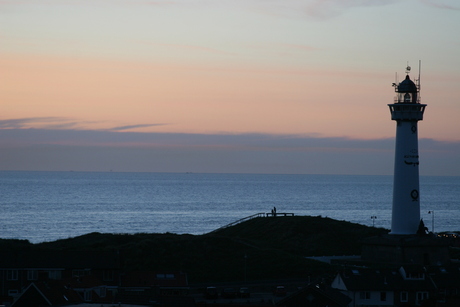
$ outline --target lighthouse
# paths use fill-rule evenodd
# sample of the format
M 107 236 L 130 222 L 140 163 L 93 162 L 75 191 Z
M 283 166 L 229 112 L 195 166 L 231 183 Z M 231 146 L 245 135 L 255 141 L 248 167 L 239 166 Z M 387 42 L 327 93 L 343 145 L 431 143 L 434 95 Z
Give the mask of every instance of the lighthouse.
M 388 105 L 391 113 L 391 119 L 396 121 L 396 133 L 395 150 L 394 171 L 393 194 L 391 230 L 390 235 L 411 235 L 416 234 L 420 223 L 420 203 L 419 178 L 418 128 L 417 127 L 418 121 L 423 120 L 423 116 L 426 104 L 420 104 L 420 76 L 415 83 L 409 78 L 410 66 L 407 66 L 405 79 L 399 83 L 392 83 L 395 89 L 396 95 L 394 103 Z
M 426 105 L 420 103 L 420 73 L 414 83 L 409 76 L 410 70 L 408 65 L 405 78 L 401 83 L 397 81 L 393 84 L 396 94 L 394 103 L 389 105 L 392 120 L 396 121 L 396 129 L 393 196 L 391 228 L 391 233 L 363 239 L 362 243 L 361 260 L 365 263 L 395 264 L 399 266 L 403 264 L 434 265 L 450 265 L 449 246 L 450 242 L 444 238 L 439 237 L 432 233 L 427 233 L 425 229 L 420 227 L 419 163 L 418 144 L 418 121 L 423 120 L 423 116 Z

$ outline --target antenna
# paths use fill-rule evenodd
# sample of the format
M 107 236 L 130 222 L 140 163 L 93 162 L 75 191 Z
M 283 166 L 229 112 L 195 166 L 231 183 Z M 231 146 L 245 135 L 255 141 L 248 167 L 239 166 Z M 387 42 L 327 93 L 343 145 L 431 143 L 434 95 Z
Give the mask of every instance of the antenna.
M 393 83 L 392 84 L 393 87 L 395 87 L 395 91 L 396 91 L 398 84 L 398 76 L 396 71 L 395 74 L 395 82 Z
M 419 60 L 419 71 L 418 82 L 419 92 L 420 90 L 421 85 L 420 83 L 421 69 L 421 60 Z
M 420 95 L 421 88 L 421 84 L 420 80 L 421 76 L 421 60 L 419 60 L 419 74 L 417 82 L 419 92 L 418 96 L 417 100 L 418 98 L 418 102 L 420 102 L 421 93 Z

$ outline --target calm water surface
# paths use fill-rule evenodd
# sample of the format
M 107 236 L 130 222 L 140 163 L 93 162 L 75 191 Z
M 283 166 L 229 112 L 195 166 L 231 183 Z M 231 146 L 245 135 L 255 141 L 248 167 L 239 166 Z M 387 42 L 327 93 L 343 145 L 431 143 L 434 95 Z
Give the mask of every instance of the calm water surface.
M 10 238 L 27 239 L 34 243 L 72 237 L 92 232 L 113 233 L 161 233 L 165 232 L 199 234 L 206 233 L 239 219 L 260 212 L 270 212 L 274 206 L 278 212 L 291 212 L 297 215 L 325 216 L 372 226 L 391 228 L 392 176 L 312 175 L 205 174 L 56 172 L 0 172 L 0 238 Z M 460 230 L 460 177 L 420 177 L 421 201 L 421 215 L 430 231 L 434 220 L 435 232 Z M 370 216 L 378 216 L 373 222 Z M 434 211 L 434 216 L 427 211 Z

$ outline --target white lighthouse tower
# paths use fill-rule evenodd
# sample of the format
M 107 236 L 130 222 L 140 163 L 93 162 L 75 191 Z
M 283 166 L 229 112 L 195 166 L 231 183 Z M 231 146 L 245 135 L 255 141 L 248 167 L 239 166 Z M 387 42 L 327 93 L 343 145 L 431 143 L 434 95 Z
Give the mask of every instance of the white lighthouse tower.
M 419 164 L 417 122 L 423 119 L 423 115 L 426 105 L 420 103 L 420 73 L 417 80 L 412 81 L 409 76 L 410 69 L 408 65 L 405 80 L 393 84 L 397 94 L 393 104 L 389 104 L 392 120 L 396 120 L 396 138 L 392 216 L 391 233 L 373 237 L 365 238 L 362 245 L 361 260 L 367 263 L 403 264 L 436 265 L 450 265 L 449 247 L 451 242 L 432 233 L 427 233 L 426 228 L 421 228 L 420 211 L 419 172 Z
M 396 130 L 396 139 L 394 169 L 393 197 L 391 230 L 390 234 L 395 235 L 411 235 L 416 234 L 420 223 L 420 203 L 419 180 L 418 132 L 417 125 L 418 121 L 423 119 L 423 115 L 426 105 L 420 103 L 420 75 L 415 84 L 409 77 L 410 67 L 408 66 L 406 70 L 406 76 L 404 80 L 398 84 L 393 82 L 397 95 L 394 103 L 388 105 L 391 112 L 391 119 L 397 121 Z

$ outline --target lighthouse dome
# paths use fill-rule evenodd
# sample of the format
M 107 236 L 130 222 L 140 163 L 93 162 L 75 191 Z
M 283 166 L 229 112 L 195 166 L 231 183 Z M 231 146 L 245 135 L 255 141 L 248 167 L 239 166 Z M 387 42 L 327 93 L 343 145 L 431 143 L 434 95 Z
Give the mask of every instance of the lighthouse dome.
M 406 78 L 400 83 L 399 83 L 397 91 L 401 93 L 401 92 L 408 93 L 412 93 L 417 92 L 417 87 L 413 81 L 411 80 L 410 79 L 409 75 L 406 75 Z

